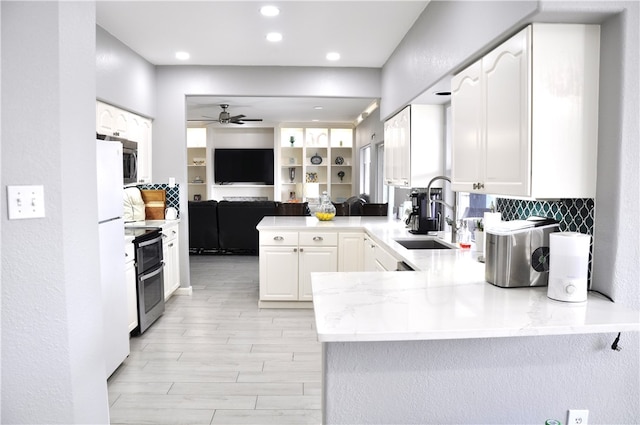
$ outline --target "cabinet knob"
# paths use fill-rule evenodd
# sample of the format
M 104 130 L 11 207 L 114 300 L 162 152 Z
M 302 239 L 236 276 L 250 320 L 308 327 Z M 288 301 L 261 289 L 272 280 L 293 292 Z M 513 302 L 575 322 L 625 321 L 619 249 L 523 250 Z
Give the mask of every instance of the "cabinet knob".
M 299 251 L 302 252 L 303 252 L 303 248 L 300 248 Z M 295 252 L 298 250 L 294 248 L 294 252 Z
M 484 189 L 485 185 L 482 183 L 478 183 L 478 189 Z
M 477 183 L 473 183 L 473 186 L 472 186 L 474 190 L 477 189 L 478 189 L 478 185 Z
M 285 239 L 281 236 L 276 236 L 272 239 L 276 241 L 281 241 Z
M 316 237 L 313 237 L 313 241 L 323 241 L 323 237 L 318 236 L 314 236 Z

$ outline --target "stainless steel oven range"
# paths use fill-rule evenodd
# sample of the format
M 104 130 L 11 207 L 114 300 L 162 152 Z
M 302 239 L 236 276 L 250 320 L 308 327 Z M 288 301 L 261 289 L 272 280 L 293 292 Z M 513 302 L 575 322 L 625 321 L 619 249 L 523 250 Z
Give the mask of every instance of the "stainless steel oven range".
M 161 228 L 140 228 L 138 229 L 127 229 L 134 237 L 136 275 L 139 333 L 143 333 L 147 329 L 163 314 L 165 309 L 164 300 L 163 259 L 162 235 Z

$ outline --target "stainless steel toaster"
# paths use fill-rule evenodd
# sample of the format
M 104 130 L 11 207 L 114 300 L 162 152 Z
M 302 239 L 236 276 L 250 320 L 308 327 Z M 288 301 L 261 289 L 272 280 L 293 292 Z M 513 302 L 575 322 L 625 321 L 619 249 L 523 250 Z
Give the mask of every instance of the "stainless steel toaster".
M 518 220 L 503 222 L 486 230 L 485 267 L 485 281 L 500 287 L 511 287 L 544 286 L 548 285 L 549 255 L 549 234 L 559 231 L 559 225 L 556 220 L 537 217 L 532 217 L 526 220 Z

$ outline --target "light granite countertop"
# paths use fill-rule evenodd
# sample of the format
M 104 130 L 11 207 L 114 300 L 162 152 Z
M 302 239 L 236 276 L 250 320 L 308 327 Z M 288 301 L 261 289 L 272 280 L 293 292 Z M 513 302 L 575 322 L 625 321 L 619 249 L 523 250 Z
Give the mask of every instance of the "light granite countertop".
M 478 254 L 472 249 L 409 250 L 397 243 L 397 239 L 433 239 L 433 236 L 415 235 L 409 233 L 401 221 L 380 217 L 337 217 L 328 222 L 320 222 L 314 217 L 265 217 L 257 227 L 259 231 L 276 230 L 315 231 L 322 229 L 340 232 L 362 230 L 396 257 L 413 267 L 417 271 L 397 272 L 312 273 L 313 300 L 318 337 L 321 342 L 427 340 L 457 339 L 640 331 L 640 313 L 610 301 L 598 294 L 590 293 L 586 303 L 566 303 L 549 299 L 546 295 L 547 287 L 501 288 L 487 283 L 484 278 L 484 264 L 477 261 Z

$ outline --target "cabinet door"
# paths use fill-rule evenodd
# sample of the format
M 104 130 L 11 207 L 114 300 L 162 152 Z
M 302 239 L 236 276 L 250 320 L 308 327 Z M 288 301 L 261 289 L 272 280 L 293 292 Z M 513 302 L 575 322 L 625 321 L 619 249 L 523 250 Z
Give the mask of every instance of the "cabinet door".
M 164 283 L 164 290 L 165 302 L 180 285 L 179 278 L 179 258 L 178 233 L 177 227 L 175 227 L 163 230 L 165 236 L 167 236 L 163 243 L 163 251 L 164 269 L 163 273 Z
M 399 186 L 410 186 L 411 168 L 411 108 L 409 105 L 399 113 L 397 117 L 398 121 L 397 128 L 398 134 L 396 144 L 394 147 L 394 178 Z
M 99 134 L 109 135 L 113 135 L 114 130 L 115 126 L 115 112 L 111 106 L 101 102 L 97 101 L 96 104 L 96 132 Z
M 480 106 L 482 97 L 481 72 L 482 62 L 478 61 L 452 78 L 452 102 L 451 106 L 452 122 L 452 187 L 454 191 L 472 192 L 476 191 L 478 182 L 482 181 L 483 177 L 481 171 L 485 160 L 482 139 L 482 111 Z
M 363 265 L 364 271 L 376 271 L 375 250 L 377 245 L 374 241 L 369 238 L 365 236 L 364 240 L 363 257 Z
M 312 301 L 311 272 L 337 272 L 337 247 L 315 246 L 301 246 L 299 254 L 299 293 L 298 299 L 301 301 Z
M 137 305 L 137 289 L 136 274 L 134 256 L 134 250 L 133 243 L 128 243 L 125 247 L 125 278 L 127 289 L 128 316 L 129 332 L 133 331 L 138 326 Z
M 362 232 L 351 232 L 347 233 L 339 233 L 338 250 L 338 271 L 343 272 L 353 272 L 364 271 L 364 236 Z
M 176 237 L 169 245 L 169 252 L 170 260 L 172 267 L 170 277 L 170 284 L 168 290 L 165 294 L 167 298 L 171 296 L 180 286 L 180 275 L 179 252 L 179 241 Z M 167 287 L 165 287 L 165 291 L 167 291 Z
M 384 122 L 384 181 L 386 185 L 393 185 L 393 152 L 392 147 L 395 142 L 395 138 L 397 137 L 396 124 L 394 117 Z
M 294 246 L 260 246 L 259 251 L 260 300 L 289 300 L 294 301 L 298 300 L 298 249 Z
M 531 87 L 530 52 L 531 27 L 528 27 L 482 58 L 482 69 L 485 91 L 482 108 L 485 112 L 485 156 L 484 182 L 484 192 L 526 196 L 529 192 L 531 171 L 531 146 L 530 93 Z
M 152 166 L 151 168 L 152 158 L 151 146 L 152 140 L 152 121 L 146 118 L 136 117 L 137 121 L 137 138 L 135 140 L 138 144 L 138 181 L 142 183 L 148 183 L 152 181 Z
M 407 106 L 386 122 L 384 128 L 385 142 L 384 153 L 385 183 L 389 185 L 400 186 L 408 186 L 410 178 L 410 106 Z

